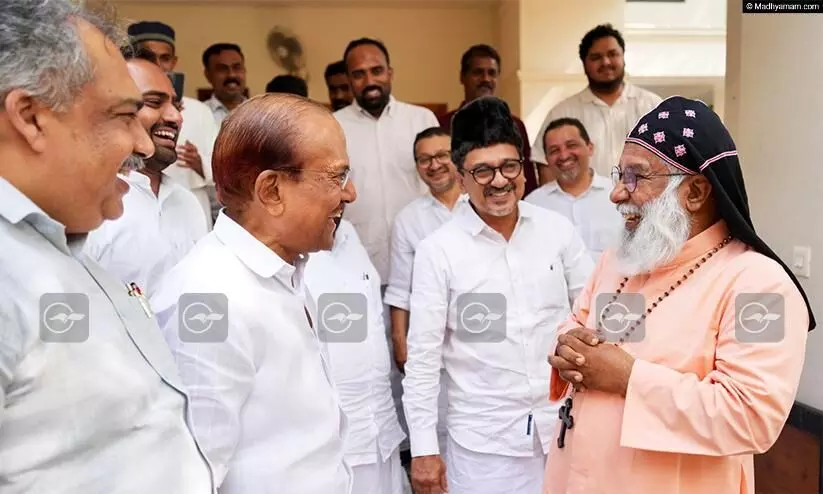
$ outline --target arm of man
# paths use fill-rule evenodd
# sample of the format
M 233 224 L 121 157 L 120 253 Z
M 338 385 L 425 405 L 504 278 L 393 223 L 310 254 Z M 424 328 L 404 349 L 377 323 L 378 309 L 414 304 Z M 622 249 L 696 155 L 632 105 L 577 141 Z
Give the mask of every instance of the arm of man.
M 409 236 L 401 213 L 396 220 L 392 233 L 390 255 L 390 269 L 388 283 L 384 298 L 385 304 L 391 306 L 391 330 L 395 361 L 399 370 L 403 373 L 407 355 L 407 337 L 409 321 L 409 301 L 411 293 L 412 273 L 414 258 L 414 249 L 409 240 Z
M 620 446 L 654 451 L 711 456 L 725 456 L 765 452 L 773 445 L 786 421 L 795 398 L 804 361 L 808 322 L 808 314 L 802 298 L 790 280 L 776 263 L 770 263 L 764 270 L 762 265 L 741 270 L 726 299 L 721 301 L 722 311 L 715 355 L 715 369 L 702 379 L 693 374 L 685 374 L 652 362 L 636 360 L 627 387 Z M 769 311 L 783 316 L 784 333 L 778 341 L 742 341 L 736 333 L 736 318 L 735 299 L 740 293 L 750 294 L 761 293 L 782 295 L 784 307 L 764 303 Z M 695 328 L 702 332 L 709 328 Z
M 27 322 L 19 306 L 12 299 L 12 294 L 20 297 L 20 292 L 28 292 L 24 289 L 19 291 L 10 292 L 0 295 L 0 427 L 2 427 L 8 391 L 15 376 L 18 364 L 23 357 L 24 348 L 26 347 L 25 340 Z M 0 284 L 4 288 L 10 288 L 15 285 L 3 277 Z
M 570 306 L 574 307 L 575 301 L 581 293 L 586 285 L 594 270 L 595 266 L 594 262 L 579 233 L 575 227 L 569 222 L 567 225 L 568 231 L 566 235 L 567 240 L 561 254 L 565 278 L 567 283 Z
M 408 339 L 408 358 L 403 386 L 404 390 L 403 400 L 409 431 L 412 457 L 412 482 L 416 492 L 439 492 L 446 489 L 445 467 L 440 457 L 437 429 L 443 344 L 447 325 L 449 288 L 447 274 L 442 253 L 437 245 L 424 240 L 419 246 L 414 262 L 414 275 L 412 295 L 410 301 L 411 315 Z
M 229 319 L 228 337 L 224 342 L 194 343 L 181 341 L 179 334 L 177 297 L 171 297 L 168 292 L 151 300 L 157 312 L 157 319 L 176 361 L 179 373 L 189 398 L 189 408 L 192 427 L 200 445 L 213 468 L 215 485 L 219 487 L 224 480 L 241 434 L 240 412 L 252 389 L 256 372 L 253 356 L 254 347 L 249 330 L 243 323 L 238 311 L 229 306 L 229 312 L 234 315 Z M 165 304 L 162 300 L 173 300 L 173 304 Z

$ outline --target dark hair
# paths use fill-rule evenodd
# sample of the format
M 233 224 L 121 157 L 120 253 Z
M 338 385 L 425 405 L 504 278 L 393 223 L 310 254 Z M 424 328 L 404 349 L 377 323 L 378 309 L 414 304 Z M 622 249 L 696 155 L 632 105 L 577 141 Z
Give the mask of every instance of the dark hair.
M 325 68 L 324 78 L 327 79 L 332 76 L 340 74 L 347 74 L 347 68 L 346 64 L 344 60 L 341 60 L 330 64 Z
M 614 37 L 617 41 L 623 51 L 625 52 L 625 42 L 620 32 L 613 28 L 612 24 L 600 24 L 585 34 L 579 46 L 579 56 L 581 61 L 584 61 L 594 43 L 600 39 L 607 37 Z
M 375 46 L 382 51 L 386 59 L 387 66 L 390 66 L 390 59 L 388 51 L 385 45 L 380 41 L 375 39 L 369 38 L 364 37 L 351 41 L 347 46 L 344 52 L 343 60 L 344 64 L 347 64 L 347 59 L 350 52 L 354 49 L 360 46 L 369 45 Z
M 489 96 L 485 96 L 472 101 L 456 112 L 452 120 L 451 129 L 451 144 L 452 160 L 458 169 L 463 169 L 465 159 L 470 152 L 476 149 L 486 148 L 499 144 L 509 144 L 515 147 L 522 159 L 523 139 L 515 124 L 508 104 L 500 98 Z
M 202 57 L 202 61 L 204 68 L 208 68 L 208 63 L 210 58 L 214 55 L 216 55 L 224 51 L 236 51 L 244 60 L 244 56 L 241 49 L 238 45 L 230 43 L 217 43 L 210 46 L 203 52 Z
M 542 136 L 541 143 L 545 143 L 546 137 L 549 131 L 565 126 L 573 126 L 577 128 L 582 138 L 587 145 L 591 143 L 590 137 L 585 127 L 579 119 L 565 117 L 551 121 L 545 130 Z
M 266 93 L 286 93 L 298 95 L 304 97 L 308 97 L 308 90 L 306 81 L 298 77 L 291 75 L 278 75 L 269 82 L 266 87 Z
M 144 60 L 156 65 L 158 64 L 158 59 L 156 55 L 141 44 L 140 43 L 132 45 L 126 45 L 121 48 L 121 53 L 126 61 L 137 59 Z
M 501 63 L 501 59 L 498 52 L 494 48 L 489 45 L 483 44 L 479 44 L 471 47 L 461 56 L 461 75 L 465 75 L 469 71 L 471 67 L 470 65 L 473 58 L 491 58 L 495 60 L 500 67 Z
M 237 108 L 226 118 L 216 139 L 212 158 L 213 176 L 221 202 L 231 211 L 242 211 L 246 203 L 251 200 L 255 182 L 259 174 L 266 170 L 286 170 L 290 177 L 299 178 L 301 171 L 294 171 L 291 167 L 301 167 L 300 143 L 309 130 L 304 117 L 311 114 L 327 116 L 330 122 L 334 122 L 331 111 L 320 103 L 293 95 L 280 93 L 268 93 L 253 97 Z
M 441 127 L 436 126 L 434 127 L 430 127 L 418 133 L 415 137 L 413 144 L 413 153 L 416 158 L 416 145 L 421 141 L 432 137 L 441 136 L 449 137 L 450 133 L 448 129 Z

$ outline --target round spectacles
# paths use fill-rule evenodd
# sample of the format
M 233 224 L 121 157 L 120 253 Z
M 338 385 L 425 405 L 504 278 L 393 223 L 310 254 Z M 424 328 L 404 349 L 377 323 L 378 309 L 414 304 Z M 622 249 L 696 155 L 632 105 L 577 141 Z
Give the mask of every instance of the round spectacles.
M 440 165 L 445 165 L 449 163 L 451 159 L 451 153 L 448 151 L 441 151 L 432 156 L 428 155 L 422 155 L 415 160 L 417 165 L 421 168 L 425 169 L 430 168 L 434 161 L 437 161 Z
M 645 175 L 637 173 L 633 168 L 627 168 L 623 170 L 616 166 L 612 168 L 611 176 L 614 187 L 621 182 L 625 185 L 627 189 L 630 193 L 635 191 L 639 180 L 648 180 L 659 177 L 686 176 L 690 174 L 682 173 L 654 174 L 649 174 Z
M 283 167 L 276 170 L 279 171 L 289 171 L 301 173 L 311 173 L 324 175 L 328 178 L 337 183 L 341 189 L 345 189 L 351 177 L 352 170 L 349 166 L 337 174 L 330 174 L 329 172 L 321 170 L 308 170 L 304 168 L 290 167 Z
M 493 182 L 498 172 L 508 180 L 512 180 L 516 178 L 522 173 L 523 165 L 523 160 L 507 160 L 500 165 L 494 167 L 483 164 L 471 170 L 464 170 L 471 174 L 476 183 L 483 186 L 487 185 Z

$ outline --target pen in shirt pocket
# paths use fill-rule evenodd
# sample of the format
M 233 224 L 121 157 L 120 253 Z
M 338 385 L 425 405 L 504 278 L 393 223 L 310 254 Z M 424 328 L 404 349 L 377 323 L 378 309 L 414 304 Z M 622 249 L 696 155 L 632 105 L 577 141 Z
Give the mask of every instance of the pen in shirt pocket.
M 148 302 L 142 292 L 142 291 L 136 283 L 132 282 L 127 286 L 129 296 L 136 297 L 138 302 L 141 306 L 144 312 L 148 318 L 153 318 L 153 313 Z

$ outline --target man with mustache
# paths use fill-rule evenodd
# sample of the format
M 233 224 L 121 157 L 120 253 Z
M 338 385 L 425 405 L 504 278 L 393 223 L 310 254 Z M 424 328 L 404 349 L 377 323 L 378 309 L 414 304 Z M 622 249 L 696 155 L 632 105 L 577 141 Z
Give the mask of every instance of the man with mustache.
M 542 137 L 549 123 L 559 118 L 566 117 L 576 118 L 583 123 L 595 145 L 595 150 L 592 160 L 592 167 L 599 175 L 608 175 L 620 157 L 624 138 L 637 120 L 661 101 L 659 96 L 625 81 L 625 43 L 620 32 L 607 23 L 594 28 L 583 37 L 579 47 L 579 54 L 589 85 L 581 91 L 557 104 L 547 115 L 538 134 Z M 548 163 L 544 143 L 541 138 L 535 142 L 532 151 L 532 159 L 539 163 Z M 556 176 L 550 168 L 541 168 L 541 184 L 554 180 Z
M 626 220 L 621 247 L 606 252 L 559 332 L 556 349 L 551 357 L 551 400 L 564 400 L 562 426 L 547 463 L 544 494 L 607 494 L 618 490 L 635 494 L 694 493 L 742 494 L 755 492 L 752 455 L 766 452 L 777 439 L 793 404 L 803 366 L 807 334 L 816 324 L 806 296 L 792 272 L 755 232 L 749 213 L 746 191 L 734 142 L 718 116 L 702 102 L 672 96 L 641 118 L 632 129 L 614 174 L 615 184 L 611 197 Z
M 214 122 L 210 108 L 198 100 L 179 94 L 182 106 L 181 113 L 184 122 L 178 135 L 177 161 L 162 172 L 191 190 L 200 203 L 205 215 L 208 228 L 213 227 L 212 210 L 219 207 L 215 196 L 211 168 L 211 156 L 218 129 Z M 136 47 L 150 51 L 156 56 L 158 65 L 166 72 L 174 72 L 177 64 L 175 31 L 171 26 L 157 21 L 141 21 L 128 26 L 128 31 L 132 44 Z
M 241 494 L 271 492 L 318 494 L 351 493 L 351 470 L 343 458 L 347 426 L 318 335 L 307 301 L 303 275 L 307 253 L 331 249 L 344 206 L 356 198 L 342 129 L 324 105 L 292 94 L 272 93 L 254 97 L 227 116 L 215 145 L 213 165 L 215 184 L 224 205 L 213 229 L 166 277 L 151 302 L 191 398 L 193 427 L 215 471 L 215 479 L 221 494 Z
M 464 100 L 457 109 L 461 108 L 478 97 L 495 95 L 501 68 L 501 58 L 498 52 L 493 47 L 483 44 L 471 46 L 462 56 L 461 60 L 460 81 L 464 89 Z M 530 142 L 525 125 L 518 117 L 512 116 L 523 140 L 524 146 L 522 152 L 526 165 L 524 169 L 525 184 L 524 195 L 528 195 L 539 186 L 534 165 L 531 161 L 531 153 Z M 449 130 L 453 117 L 458 110 L 454 110 L 438 118 L 441 126 Z
M 550 123 L 545 132 L 543 138 L 548 164 L 540 167 L 547 167 L 557 177 L 556 181 L 546 183 L 525 198 L 527 202 L 553 210 L 563 215 L 573 223 L 582 237 L 593 258 L 597 260 L 605 249 L 615 244 L 622 228 L 622 218 L 609 198 L 611 187 L 610 179 L 600 175 L 591 168 L 590 163 L 595 147 L 582 123 L 575 118 L 561 118 Z
M 524 185 L 522 140 L 506 103 L 496 97 L 482 97 L 468 104 L 455 115 L 452 125 L 452 155 L 470 204 L 456 212 L 451 220 L 421 242 L 414 257 L 404 401 L 410 433 L 413 487 L 422 494 L 500 494 L 540 494 L 545 460 L 557 419 L 557 407 L 547 401 L 549 369 L 545 362 L 558 323 L 567 318 L 572 302 L 593 270 L 593 263 L 572 224 L 557 213 L 520 201 Z M 437 439 L 438 395 L 445 384 L 448 397 L 446 424 L 448 436 L 444 462 Z M 448 377 L 441 382 L 441 367 Z
M 341 220 L 335 230 L 333 247 L 328 250 L 311 254 L 306 266 L 305 275 L 307 289 L 311 296 L 312 313 L 317 325 L 318 336 L 328 356 L 331 377 L 340 394 L 341 406 L 348 419 L 349 433 L 346 441 L 345 458 L 352 468 L 353 480 L 352 494 L 403 494 L 408 479 L 401 463 L 399 446 L 406 436 L 399 422 L 392 393 L 391 378 L 391 359 L 385 332 L 381 294 L 381 281 L 353 227 L 347 220 Z
M 347 68 L 344 60 L 329 64 L 326 68 L 324 75 L 325 80 L 328 90 L 329 99 L 332 111 L 337 111 L 351 104 L 353 100 L 353 97 L 347 74 Z
M 124 213 L 119 219 L 105 222 L 101 227 L 90 233 L 84 248 L 85 253 L 127 284 L 136 283 L 147 295 L 151 294 L 164 274 L 188 253 L 195 243 L 209 231 L 200 205 L 193 193 L 162 172 L 177 160 L 176 147 L 179 130 L 182 124 L 178 98 L 169 78 L 159 66 L 153 53 L 141 48 L 128 48 L 124 51 L 129 72 L 141 92 L 143 104 L 136 115 L 140 123 L 150 135 L 156 150 L 153 156 L 144 160 L 142 166 L 122 177 L 130 184 L 130 191 L 123 197 Z
M 205 103 L 211 109 L 216 123 L 219 128 L 225 118 L 238 106 L 247 99 L 246 74 L 245 59 L 241 49 L 238 45 L 230 43 L 217 43 L 207 47 L 202 56 L 202 61 L 204 68 L 204 75 L 213 88 L 212 96 Z
M 117 47 L 125 38 L 114 20 L 67 0 L 4 0 L 0 15 L 0 256 L 0 490 L 5 494 L 48 493 L 114 494 L 157 493 L 209 494 L 214 492 L 210 467 L 189 427 L 188 402 L 169 351 L 153 318 L 144 311 L 135 293 L 81 253 L 88 232 L 123 213 L 122 197 L 129 186 L 116 175 L 128 155 L 151 156 L 156 150 L 137 116 L 143 100 Z

